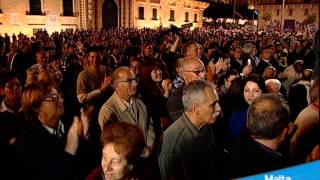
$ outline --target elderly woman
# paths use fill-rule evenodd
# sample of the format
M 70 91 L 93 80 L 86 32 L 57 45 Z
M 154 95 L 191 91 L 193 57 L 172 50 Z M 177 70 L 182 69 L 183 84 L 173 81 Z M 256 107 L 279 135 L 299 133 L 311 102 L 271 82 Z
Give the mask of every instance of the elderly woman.
M 121 180 L 142 179 L 137 176 L 136 168 L 136 164 L 140 157 L 143 151 L 145 145 L 143 132 L 136 126 L 128 123 L 122 122 L 115 122 L 110 124 L 105 127 L 101 136 L 102 150 L 102 155 L 101 166 L 95 169 L 86 179 L 89 180 Z
M 17 155 L 19 164 L 21 169 L 19 172 L 22 179 L 73 179 L 74 175 L 74 170 L 75 156 L 79 145 L 80 137 L 83 133 L 83 122 L 88 122 L 83 112 L 81 116 L 81 121 L 77 118 L 75 118 L 68 132 L 64 127 L 60 117 L 64 114 L 63 98 L 54 85 L 41 81 L 36 84 L 31 84 L 26 87 L 23 93 L 21 102 L 22 106 L 22 110 L 25 115 L 25 119 L 29 121 L 30 125 L 17 139 Z M 64 136 L 66 132 L 68 136 Z

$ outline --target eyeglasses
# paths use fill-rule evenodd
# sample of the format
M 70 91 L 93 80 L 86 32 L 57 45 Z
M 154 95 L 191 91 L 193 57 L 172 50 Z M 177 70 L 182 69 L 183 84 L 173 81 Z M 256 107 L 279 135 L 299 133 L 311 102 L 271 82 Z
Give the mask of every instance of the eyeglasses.
M 136 82 L 138 82 L 138 78 L 132 78 L 130 79 L 119 81 L 116 82 L 128 82 L 130 85 L 134 82 L 138 83 Z
M 206 73 L 206 69 L 204 68 L 200 70 L 196 70 L 184 71 L 187 72 L 191 72 L 198 76 L 200 73 Z
M 60 94 L 53 94 L 49 95 L 43 99 L 43 101 L 56 102 L 57 102 L 60 100 L 58 99 L 62 97 L 62 93 L 58 93 Z

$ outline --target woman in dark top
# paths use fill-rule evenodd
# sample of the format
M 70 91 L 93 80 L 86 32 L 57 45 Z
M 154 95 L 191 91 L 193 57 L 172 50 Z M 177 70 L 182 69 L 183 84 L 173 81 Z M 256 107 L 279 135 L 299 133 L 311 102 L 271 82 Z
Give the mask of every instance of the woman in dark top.
M 171 81 L 168 79 L 162 79 L 162 71 L 157 63 L 153 61 L 147 61 L 140 66 L 139 73 L 140 80 L 139 84 L 139 88 L 141 95 L 141 97 L 151 115 L 151 116 L 154 121 L 155 125 L 154 125 L 157 138 L 159 138 L 164 130 L 168 127 L 170 123 L 168 113 L 166 107 L 167 99 L 169 95 L 171 87 Z

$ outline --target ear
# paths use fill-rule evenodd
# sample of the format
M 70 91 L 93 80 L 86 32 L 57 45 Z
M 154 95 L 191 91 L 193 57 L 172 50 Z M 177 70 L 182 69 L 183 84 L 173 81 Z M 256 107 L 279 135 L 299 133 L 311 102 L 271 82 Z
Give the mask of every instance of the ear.
M 279 144 L 280 144 L 285 140 L 288 135 L 289 129 L 289 127 L 288 127 L 284 128 L 284 129 L 281 133 L 279 139 Z
M 198 105 L 192 105 L 192 112 L 197 113 L 195 114 L 199 114 L 199 111 L 200 109 Z

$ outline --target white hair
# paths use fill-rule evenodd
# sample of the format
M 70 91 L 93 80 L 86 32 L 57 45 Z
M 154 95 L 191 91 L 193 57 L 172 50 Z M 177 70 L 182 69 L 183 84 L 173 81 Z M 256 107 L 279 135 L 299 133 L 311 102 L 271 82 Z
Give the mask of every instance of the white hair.
M 265 84 L 266 86 L 271 85 L 276 85 L 277 89 L 280 90 L 281 88 L 281 82 L 277 79 L 269 79 L 265 81 Z

